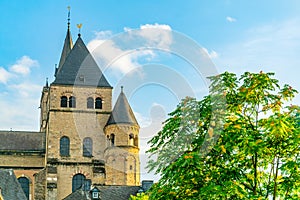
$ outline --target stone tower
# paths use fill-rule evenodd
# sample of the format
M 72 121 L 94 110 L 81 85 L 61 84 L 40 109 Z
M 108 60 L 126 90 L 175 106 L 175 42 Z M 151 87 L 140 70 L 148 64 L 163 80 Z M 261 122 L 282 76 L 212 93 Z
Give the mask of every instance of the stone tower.
M 110 115 L 112 107 L 111 103 L 112 92 L 112 88 L 106 79 L 85 45 L 80 34 L 73 47 L 69 29 L 68 29 L 59 65 L 56 70 L 54 82 L 44 88 L 42 93 L 41 104 L 41 131 L 45 131 L 47 139 L 46 143 L 47 147 L 46 154 L 46 199 L 62 199 L 83 185 L 89 189 L 91 184 L 105 184 L 105 176 L 104 150 L 106 143 L 103 128 L 106 124 Z
M 107 178 L 106 179 L 106 185 L 140 185 L 140 171 L 139 148 L 139 126 L 122 88 L 113 110 L 105 127 L 104 130 L 106 136 L 107 146 L 104 153 L 106 166 L 105 166 Z
M 68 22 L 67 34 L 64 43 L 63 48 L 58 66 L 55 71 L 55 79 L 49 86 L 47 81 L 47 85 L 43 88 L 40 105 L 41 109 L 41 116 L 40 131 L 46 133 L 46 145 L 45 168 L 43 172 L 45 175 L 45 199 L 50 200 L 62 199 L 76 190 L 81 187 L 88 191 L 92 185 L 113 185 L 136 186 L 140 185 L 140 169 L 138 136 L 139 132 L 139 126 L 126 97 L 122 90 L 112 111 L 112 87 L 108 82 L 87 48 L 79 34 L 74 46 L 73 44 Z

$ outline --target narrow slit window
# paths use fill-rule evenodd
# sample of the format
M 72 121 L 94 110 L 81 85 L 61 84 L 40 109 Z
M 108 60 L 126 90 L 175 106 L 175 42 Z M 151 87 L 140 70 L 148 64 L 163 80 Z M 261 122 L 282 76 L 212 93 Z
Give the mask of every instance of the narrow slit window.
M 110 135 L 111 146 L 115 146 L 115 135 L 113 134 Z

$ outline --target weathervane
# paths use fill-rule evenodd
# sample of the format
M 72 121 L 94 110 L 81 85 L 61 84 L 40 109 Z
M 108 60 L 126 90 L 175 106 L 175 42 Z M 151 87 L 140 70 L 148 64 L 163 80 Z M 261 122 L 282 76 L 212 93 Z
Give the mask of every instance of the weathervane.
M 80 33 L 82 26 L 81 22 L 80 24 L 77 24 L 77 28 L 79 29 L 79 32 L 78 36 L 82 35 Z

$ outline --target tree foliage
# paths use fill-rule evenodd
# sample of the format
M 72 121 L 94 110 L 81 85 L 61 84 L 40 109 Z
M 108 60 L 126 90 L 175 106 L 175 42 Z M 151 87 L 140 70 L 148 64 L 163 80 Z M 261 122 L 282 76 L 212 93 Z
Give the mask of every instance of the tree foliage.
M 130 200 L 149 200 L 149 196 L 147 194 L 143 193 L 139 193 L 135 196 L 131 195 L 129 199 Z
M 148 169 L 160 174 L 162 178 L 150 189 L 150 199 L 272 199 L 300 199 L 300 143 L 299 106 L 294 105 L 286 106 L 286 102 L 292 100 L 297 91 L 288 85 L 280 86 L 279 81 L 273 78 L 274 73 L 254 73 L 246 72 L 239 78 L 234 74 L 226 72 L 217 76 L 211 77 L 210 95 L 206 96 L 200 101 L 190 98 L 184 99 L 170 115 L 161 131 L 149 141 L 151 147 L 149 151 L 153 156 L 148 165 Z

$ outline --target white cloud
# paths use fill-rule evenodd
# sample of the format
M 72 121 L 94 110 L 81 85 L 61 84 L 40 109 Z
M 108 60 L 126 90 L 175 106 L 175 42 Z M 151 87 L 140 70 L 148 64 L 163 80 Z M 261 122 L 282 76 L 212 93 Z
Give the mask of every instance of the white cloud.
M 105 67 L 109 66 L 110 69 L 117 74 L 120 73 L 125 74 L 138 67 L 140 67 L 139 59 L 144 58 L 149 62 L 155 55 L 154 50 L 150 49 L 147 49 L 147 47 L 154 47 L 158 49 L 163 49 L 167 50 L 172 43 L 172 39 L 171 28 L 169 25 L 159 24 L 149 24 L 141 25 L 140 28 L 136 30 L 125 27 L 124 29 L 125 33 L 119 34 L 114 37 L 110 31 L 103 31 L 95 33 L 95 38 L 90 41 L 87 46 L 88 48 L 96 59 L 101 67 Z
M 7 70 L 3 67 L 4 68 L 0 67 L 0 83 L 5 83 L 2 85 L 0 85 L 0 108 L 1 112 L 0 119 L 0 129 L 4 130 L 8 130 L 11 128 L 14 130 L 38 130 L 39 127 L 38 122 L 39 111 L 38 109 L 39 103 L 40 93 L 42 86 L 33 82 L 36 80 L 30 73 L 32 67 L 38 66 L 38 61 L 34 60 L 27 56 L 24 56 L 19 59 Z
M 139 66 L 139 64 L 134 61 L 134 56 L 133 56 L 125 51 L 124 51 L 116 46 L 112 40 L 105 40 L 95 39 L 90 42 L 89 42 L 87 46 L 92 52 L 92 53 L 96 59 L 97 60 L 101 63 L 105 62 L 104 66 L 110 66 L 112 70 L 117 70 L 117 71 L 122 73 L 123 74 L 127 73 L 133 69 L 134 68 Z
M 144 116 L 140 113 L 136 112 L 134 112 L 134 114 L 138 122 L 141 127 L 141 128 L 146 127 L 148 127 L 151 123 L 151 119 L 148 117 Z
M 41 90 L 42 86 L 35 84 L 26 82 L 22 82 L 24 83 L 16 84 L 9 85 L 9 89 L 10 88 L 16 92 L 14 93 L 18 93 L 21 96 L 25 98 L 26 98 L 33 95 L 38 94 Z
M 91 52 L 93 51 L 100 45 L 104 42 L 108 40 L 109 40 L 109 38 L 113 35 L 111 31 L 101 31 L 97 32 L 94 32 L 95 36 L 95 38 L 90 41 L 87 45 L 87 47 Z
M 152 46 L 156 46 L 157 48 L 168 49 L 169 49 L 171 44 L 172 44 L 172 36 L 171 32 L 172 30 L 170 26 L 165 24 L 160 24 L 154 23 L 156 24 L 148 24 L 142 25 L 140 26 L 140 30 L 138 33 L 139 35 L 147 40 L 148 45 Z
M 30 68 L 34 67 L 39 66 L 39 65 L 38 61 L 34 60 L 27 56 L 24 56 L 17 60 L 16 64 L 12 65 L 10 68 L 11 71 L 18 74 L 24 75 L 28 75 L 30 72 Z
M 1 67 L 0 68 L 0 83 L 2 83 L 6 84 L 8 80 L 12 77 L 12 74 L 5 69 Z
M 7 93 L 0 95 L 0 111 L 1 109 L 0 122 L 1 120 L 0 130 L 8 130 L 12 127 L 12 130 L 38 130 L 39 126 L 39 122 L 38 117 L 40 113 L 38 108 L 39 104 L 39 99 L 38 95 L 41 93 L 34 90 L 34 94 L 25 98 L 19 95 L 20 93 L 16 89 L 12 89 Z
M 237 20 L 235 18 L 228 16 L 227 15 L 226 20 L 229 22 L 236 22 Z

